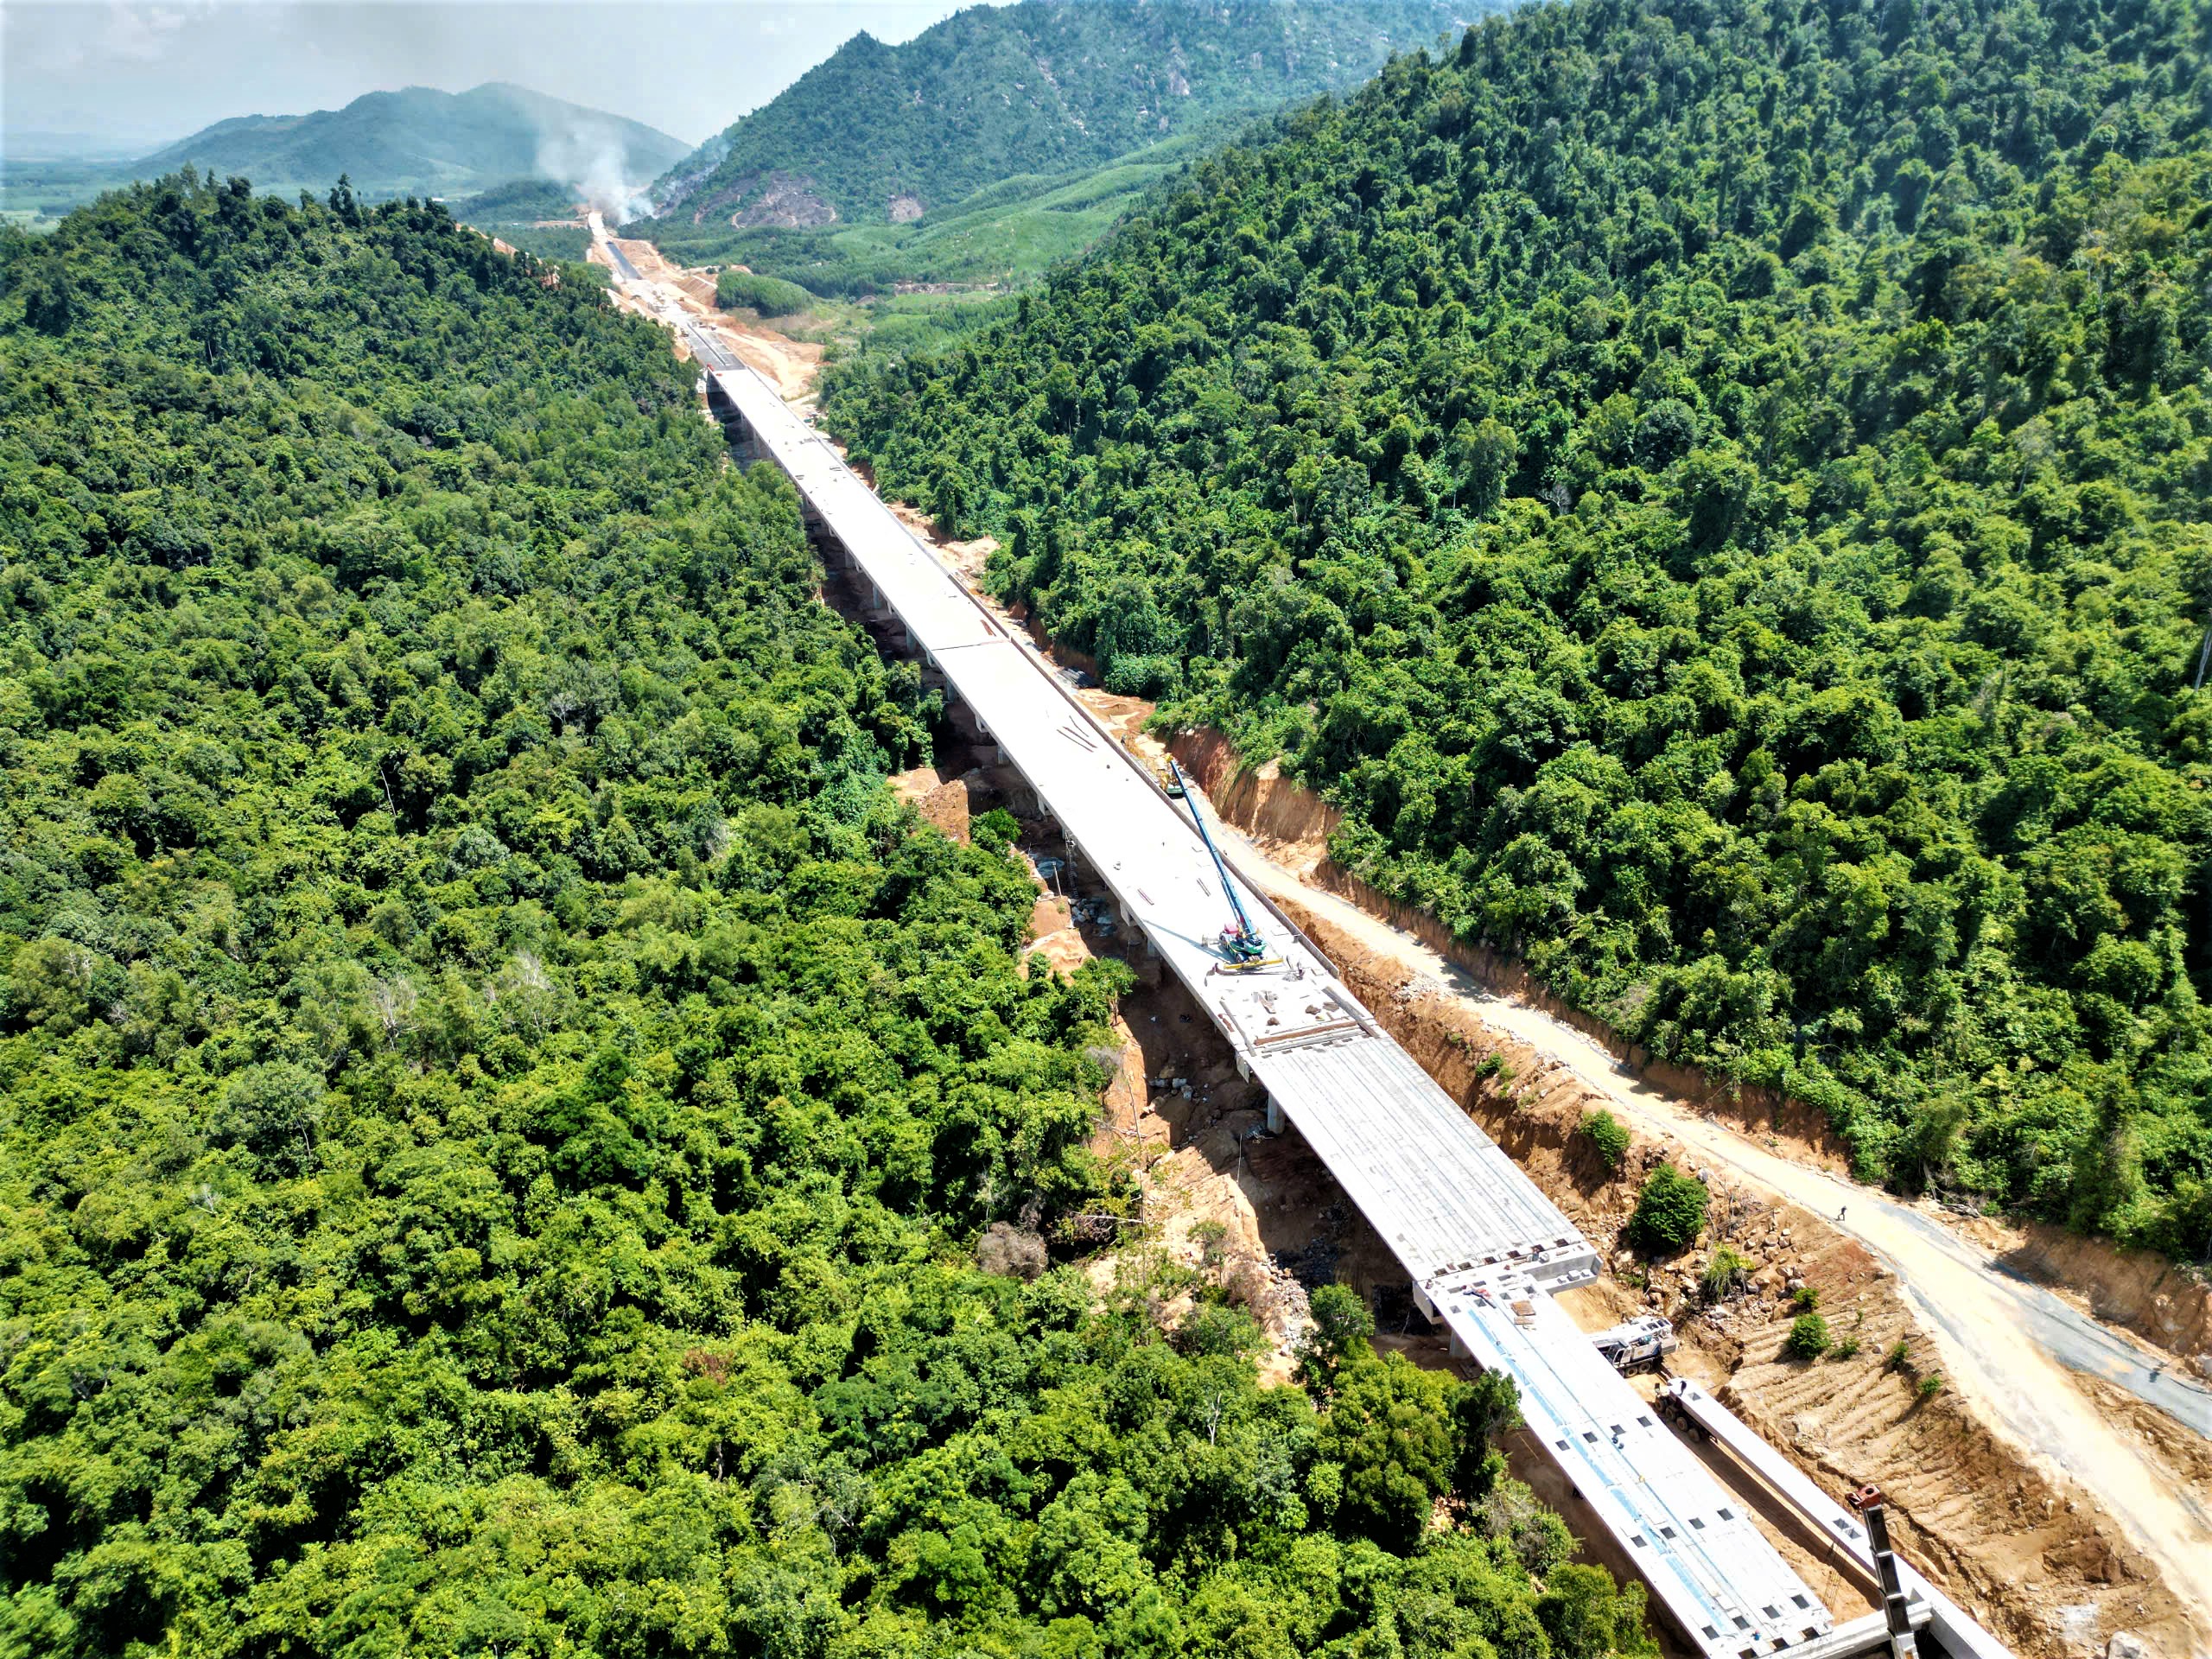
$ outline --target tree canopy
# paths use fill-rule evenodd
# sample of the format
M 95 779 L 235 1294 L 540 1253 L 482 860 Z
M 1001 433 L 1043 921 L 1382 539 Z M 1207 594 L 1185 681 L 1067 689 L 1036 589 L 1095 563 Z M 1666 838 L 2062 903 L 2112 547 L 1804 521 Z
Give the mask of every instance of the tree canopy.
M 842 371 L 828 409 L 887 489 L 1006 543 L 992 577 L 1125 691 L 1163 697 L 1170 718 L 1221 725 L 1255 763 L 1274 755 L 1345 809 L 1338 861 L 1471 941 L 1517 953 L 1559 992 L 1657 1053 L 1825 1107 L 1870 1176 L 1951 1185 L 2194 1257 L 2212 1250 L 2212 1119 L 2206 1021 L 2212 694 L 2200 689 L 2212 594 L 2212 141 L 2206 8 L 2163 0 L 1798 0 L 1732 9 L 1695 0 L 1574 0 L 1485 22 L 1441 60 L 1415 53 L 1353 96 L 1301 111 L 1212 161 L 994 329 L 937 357 Z
M 1639 1593 L 1563 1567 L 1564 1531 L 1501 1475 L 1490 1444 L 1512 1401 L 1378 1356 L 1353 1326 L 1311 1389 L 1258 1386 L 1250 1318 L 1213 1300 L 1164 1332 L 1143 1294 L 1096 1290 L 1058 1219 L 1128 1207 L 1125 1180 L 1088 1151 L 1102 1074 L 1090 1052 L 1124 976 L 1100 963 L 1064 978 L 1023 953 L 1034 886 L 998 833 L 963 847 L 918 824 L 882 784 L 925 744 L 933 704 L 826 607 L 789 485 L 731 467 L 663 336 L 553 266 L 503 256 L 430 204 L 280 201 L 185 175 L 101 200 L 41 242 L 0 234 L 0 1651 L 44 1656 L 741 1656 L 1515 1655 L 1566 1659 L 1649 1651 Z M 1053 1237 L 1058 1262 L 1030 1281 L 978 1271 L 972 1243 L 993 1224 Z

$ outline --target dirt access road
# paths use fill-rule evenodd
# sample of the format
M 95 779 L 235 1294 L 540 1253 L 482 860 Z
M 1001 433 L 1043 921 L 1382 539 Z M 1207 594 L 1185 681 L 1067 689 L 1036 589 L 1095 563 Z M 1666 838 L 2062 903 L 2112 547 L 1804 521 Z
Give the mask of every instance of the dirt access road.
M 2156 1351 L 2005 1266 L 1994 1252 L 1962 1234 L 1929 1205 L 1904 1203 L 1830 1168 L 1805 1161 L 1716 1120 L 1629 1070 L 1594 1038 L 1541 1008 L 1491 989 L 1423 942 L 1306 878 L 1297 866 L 1208 808 L 1246 868 L 1275 896 L 1294 896 L 1376 952 L 1412 969 L 1476 1010 L 1484 1023 L 1529 1045 L 1618 1104 L 1624 1116 L 1682 1142 L 1711 1163 L 1824 1217 L 1905 1274 L 1908 1289 L 1923 1317 L 1959 1351 L 1954 1376 L 1963 1386 L 1976 1369 L 1989 1369 L 1988 1344 L 2001 1332 L 2008 1347 L 2023 1337 L 2055 1369 L 2051 1374 L 1993 1370 L 1985 1392 L 2007 1403 L 2005 1416 L 2044 1427 L 2038 1439 L 2056 1455 L 2070 1444 L 2075 1426 L 2056 1417 L 2051 1397 L 2081 1392 L 2068 1373 L 2101 1378 L 2212 1441 L 2212 1389 Z M 2191 1494 L 2200 1523 L 2212 1526 L 2211 1495 Z
M 2075 1375 L 2101 1378 L 2170 1413 L 2201 1434 L 2212 1435 L 2212 1392 L 2189 1380 L 2157 1354 L 2002 1267 L 1993 1254 L 1923 1210 L 1759 1143 L 1626 1071 L 1599 1042 L 1541 1009 L 1493 992 L 1421 941 L 1311 881 L 1211 809 L 1242 872 L 1272 895 L 1295 899 L 1376 954 L 1414 970 L 1443 995 L 1459 999 L 1486 1023 L 1555 1061 L 1640 1125 L 1675 1139 L 1712 1168 L 1726 1171 L 1749 1187 L 1802 1206 L 1862 1243 L 1894 1271 L 1938 1348 L 1948 1382 L 1980 1408 L 1977 1414 L 2044 1467 L 2081 1484 L 2105 1504 L 2212 1630 L 2212 1494 L 2145 1460 L 2139 1443 L 2119 1428 Z
M 609 237 L 598 212 L 588 214 L 590 235 L 587 260 L 611 270 L 617 279 L 614 290 L 618 306 L 677 329 L 678 354 L 686 354 L 679 326 L 686 323 L 712 334 L 771 382 L 785 401 L 804 414 L 812 412 L 812 397 L 823 355 L 823 347 L 719 308 L 715 302 L 715 276 L 671 264 L 648 241 Z
M 1937 1347 L 1949 1382 L 1980 1418 L 2039 1467 L 2082 1487 L 2107 1510 L 2177 1593 L 2191 1601 L 2201 1628 L 2212 1632 L 2212 1492 L 2151 1458 L 2075 1379 L 2080 1372 L 2158 1405 L 2201 1435 L 2212 1421 L 2212 1396 L 2132 1340 L 2001 1267 L 1994 1255 L 1934 1216 L 1716 1123 L 1683 1101 L 1626 1073 L 1599 1043 L 1540 1008 L 1495 994 L 1423 943 L 1308 879 L 1318 849 L 1270 849 L 1225 824 L 1238 864 L 1259 887 L 1313 909 L 1379 957 L 1401 963 L 1496 1029 L 1558 1063 L 1637 1125 L 1676 1140 L 1697 1159 L 1754 1189 L 1811 1211 L 1863 1243 L 1894 1270 Z M 618 245 L 641 279 L 630 286 L 638 309 L 669 322 L 669 306 L 709 324 L 794 404 L 810 403 L 820 353 L 794 353 L 798 342 L 713 311 L 709 278 L 668 265 L 647 243 Z M 956 567 L 973 565 L 975 548 L 942 549 Z

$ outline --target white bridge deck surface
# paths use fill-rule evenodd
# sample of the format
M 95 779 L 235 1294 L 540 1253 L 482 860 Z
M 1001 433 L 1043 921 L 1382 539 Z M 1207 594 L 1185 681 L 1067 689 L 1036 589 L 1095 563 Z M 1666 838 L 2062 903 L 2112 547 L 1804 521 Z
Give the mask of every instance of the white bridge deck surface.
M 1060 823 L 1083 868 L 1111 889 L 1125 922 L 1140 928 L 1232 1045 L 1241 1070 L 1261 1082 L 1399 1259 L 1421 1298 L 1481 1364 L 1512 1376 L 1529 1427 L 1611 1536 L 1613 1557 L 1637 1567 L 1671 1624 L 1705 1659 L 1736 1659 L 1816 1644 L 1834 1624 L 1827 1609 L 1547 1294 L 1595 1278 L 1598 1254 L 1573 1225 L 1376 1023 L 1321 958 L 1240 878 L 1237 894 L 1280 965 L 1254 975 L 1224 975 L 1214 937 L 1231 918 L 1213 866 L 1185 812 L 1061 685 L 1043 658 L 999 625 L 766 381 L 690 329 L 719 414 L 741 417 L 749 437 L 796 482 L 810 512 Z

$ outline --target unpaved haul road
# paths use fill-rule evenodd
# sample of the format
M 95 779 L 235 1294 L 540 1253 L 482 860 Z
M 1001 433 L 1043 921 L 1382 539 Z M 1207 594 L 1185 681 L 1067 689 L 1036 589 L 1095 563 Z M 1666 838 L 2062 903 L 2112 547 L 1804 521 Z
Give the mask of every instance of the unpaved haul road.
M 2156 1376 L 2157 1356 L 1999 1265 L 1993 1255 L 1924 1211 L 1821 1169 L 1795 1162 L 1628 1073 L 1596 1040 L 1538 1008 L 1491 992 L 1424 943 L 1275 863 L 1264 849 L 1207 806 L 1210 824 L 1224 829 L 1241 873 L 1274 897 L 1294 899 L 1378 956 L 1410 969 L 1468 1005 L 1487 1024 L 1554 1060 L 1643 1127 L 1682 1143 L 1697 1161 L 1815 1213 L 1862 1243 L 1890 1267 L 1938 1349 L 1945 1376 L 1993 1429 L 2019 1446 L 2035 1462 L 2092 1492 L 2212 1629 L 2212 1494 L 2191 1489 L 2151 1465 L 2074 1381 L 2069 1369 L 2108 1379 L 2212 1438 L 2212 1394 L 2170 1368 Z
M 711 278 L 671 264 L 650 241 L 617 239 L 607 231 L 601 213 L 590 212 L 588 261 L 607 266 L 617 277 L 618 303 L 626 301 L 643 314 L 694 341 L 702 335 L 712 347 L 734 355 L 766 378 L 787 403 L 806 414 L 823 356 L 823 348 L 717 308 L 712 302 Z
M 1260 845 L 1212 812 L 1208 817 L 1237 853 L 1240 873 L 1274 897 L 1295 899 L 1381 957 L 1399 963 L 1466 1002 L 1484 1022 L 1557 1062 L 1645 1128 L 1670 1136 L 1746 1185 L 1814 1211 L 1867 1246 L 1891 1268 L 1936 1344 L 1950 1383 L 1980 1408 L 1978 1415 L 2037 1463 L 2090 1491 L 2117 1519 L 2208 1630 L 2212 1626 L 2212 1503 L 2149 1464 L 2073 1382 L 2067 1367 L 2109 1379 L 2212 1436 L 2212 1397 L 2171 1370 L 2153 1378 L 2154 1359 L 2131 1341 L 1999 1266 L 1993 1255 L 1923 1212 L 1818 1168 L 1799 1164 L 1718 1123 L 1625 1071 L 1598 1042 L 1540 1009 L 1493 994 L 1427 945 L 1277 863 Z M 680 331 L 693 307 L 657 271 L 639 274 L 631 285 L 639 301 Z M 758 363 L 790 400 L 809 394 L 818 359 L 801 364 Z M 733 338 L 728 319 L 715 317 L 720 339 L 751 359 L 762 342 Z M 594 217 L 594 242 L 605 233 Z

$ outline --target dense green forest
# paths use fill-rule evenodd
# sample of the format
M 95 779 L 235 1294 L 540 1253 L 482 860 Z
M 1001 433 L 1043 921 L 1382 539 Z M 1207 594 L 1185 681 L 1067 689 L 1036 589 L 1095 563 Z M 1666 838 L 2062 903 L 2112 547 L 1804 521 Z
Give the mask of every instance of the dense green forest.
M 538 177 L 518 177 L 448 204 L 457 219 L 538 258 L 575 263 L 585 260 L 590 235 L 577 215 L 586 193 L 576 186 Z
M 1255 112 L 1366 79 L 1395 51 L 1427 42 L 1484 6 L 1455 6 L 1442 0 L 1025 0 L 1015 5 L 972 5 L 896 47 L 861 33 L 779 94 L 671 168 L 652 192 L 667 226 L 820 226 L 837 219 L 882 223 L 942 208 L 1016 175 L 1053 175 L 1097 165 L 1233 111 Z M 658 238 L 658 220 L 632 232 Z
M 715 296 L 716 305 L 725 309 L 750 308 L 764 317 L 784 316 L 804 311 L 816 303 L 816 297 L 797 283 L 752 272 L 728 268 L 718 273 Z
M 1103 1073 L 1092 1053 L 1122 970 L 1058 977 L 1022 954 L 1034 886 L 989 817 L 969 847 L 920 827 L 882 783 L 926 744 L 931 705 L 813 595 L 819 576 L 786 483 L 730 467 L 664 336 L 557 268 L 500 256 L 433 205 L 286 202 L 185 175 L 102 199 L 43 238 L 0 238 L 0 1652 L 18 1656 L 560 1655 L 1514 1655 L 1565 1659 L 1649 1651 L 1638 1593 L 1561 1560 L 1568 1540 L 1488 1449 L 1512 1398 L 1376 1356 L 1345 1293 L 1325 1289 L 1302 1387 L 1256 1387 L 1250 1317 L 1207 1299 L 1169 1332 L 1151 1312 L 1165 1280 L 1097 1291 L 1062 1220 L 1125 1211 L 1126 1178 L 1087 1151 Z M 1001 1220 L 1053 1236 L 1059 1264 L 1027 1281 L 972 1266 L 977 1230 Z
M 1472 940 L 1493 943 L 1656 1052 L 1825 1106 L 1871 1176 L 1962 1188 L 2193 1257 L 2212 1253 L 2212 1052 L 2201 999 L 2212 968 L 2211 692 L 2199 692 L 2212 580 L 2212 91 L 2206 6 L 2186 0 L 1795 0 L 1735 9 L 1694 0 L 1582 0 L 1520 10 L 1224 153 L 985 336 L 929 361 L 851 366 L 835 383 L 830 416 L 888 489 L 1007 542 L 995 578 L 1125 690 L 1162 696 L 1174 719 L 1221 723 L 1255 761 L 1274 754 L 1345 808 L 1338 860 Z

